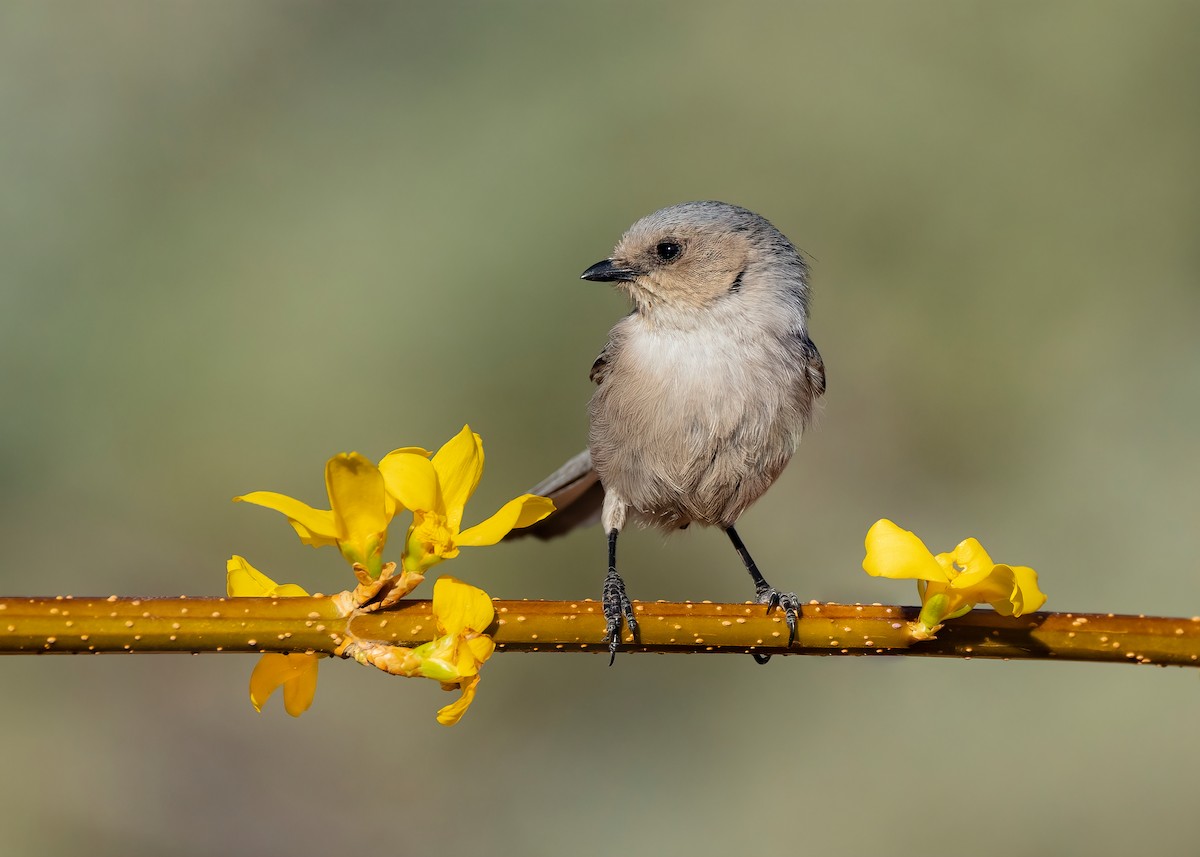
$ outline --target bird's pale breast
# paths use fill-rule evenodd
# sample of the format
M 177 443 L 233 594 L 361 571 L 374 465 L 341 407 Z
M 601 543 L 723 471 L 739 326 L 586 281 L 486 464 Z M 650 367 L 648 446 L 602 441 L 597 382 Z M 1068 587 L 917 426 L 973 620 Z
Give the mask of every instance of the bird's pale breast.
M 643 521 L 671 529 L 692 522 L 727 527 L 770 486 L 796 449 L 803 418 L 794 403 L 798 380 L 779 370 L 791 362 L 784 343 L 770 333 L 747 334 L 744 328 L 710 326 L 702 330 L 663 330 L 641 325 L 633 315 L 614 331 L 612 365 L 591 401 L 591 448 L 596 468 L 607 490 L 615 490 Z

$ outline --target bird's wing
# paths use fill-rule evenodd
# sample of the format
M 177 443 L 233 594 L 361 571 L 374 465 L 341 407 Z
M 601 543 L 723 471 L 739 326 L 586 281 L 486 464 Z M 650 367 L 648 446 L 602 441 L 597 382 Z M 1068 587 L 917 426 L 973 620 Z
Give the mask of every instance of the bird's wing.
M 602 383 L 607 373 L 612 355 L 613 346 L 610 341 L 597 357 L 592 366 L 589 375 L 589 380 L 598 385 Z
M 826 392 L 826 379 L 824 362 L 815 344 L 805 334 L 801 336 L 801 347 L 805 363 L 807 375 L 815 397 L 821 397 Z
M 604 494 L 598 475 L 592 466 L 590 452 L 586 449 L 572 458 L 552 474 L 537 485 L 530 489 L 529 493 L 548 497 L 555 503 L 556 511 L 542 520 L 528 527 L 511 531 L 505 538 L 512 539 L 530 535 L 543 539 L 547 539 L 562 535 L 577 528 L 591 525 L 599 521 Z

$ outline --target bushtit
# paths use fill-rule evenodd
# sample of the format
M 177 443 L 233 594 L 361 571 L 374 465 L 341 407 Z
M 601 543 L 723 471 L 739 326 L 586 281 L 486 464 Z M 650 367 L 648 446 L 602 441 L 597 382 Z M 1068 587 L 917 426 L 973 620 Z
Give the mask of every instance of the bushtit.
M 622 615 L 636 640 L 637 621 L 616 565 L 616 538 L 628 520 L 670 531 L 695 523 L 724 529 L 753 579 L 756 602 L 785 611 L 790 646 L 794 641 L 799 603 L 795 595 L 768 585 L 733 527 L 741 514 L 771 486 L 789 461 L 825 387 L 824 363 L 807 330 L 809 292 L 806 264 L 791 242 L 764 218 L 748 210 L 716 201 L 680 203 L 653 213 L 630 226 L 608 258 L 584 270 L 581 279 L 612 283 L 632 299 L 633 310 L 615 325 L 589 376 L 598 386 L 590 402 L 589 448 L 532 490 L 552 497 L 561 510 L 528 531 L 546 538 L 600 518 L 608 537 L 608 567 L 602 597 L 610 653 L 619 647 Z

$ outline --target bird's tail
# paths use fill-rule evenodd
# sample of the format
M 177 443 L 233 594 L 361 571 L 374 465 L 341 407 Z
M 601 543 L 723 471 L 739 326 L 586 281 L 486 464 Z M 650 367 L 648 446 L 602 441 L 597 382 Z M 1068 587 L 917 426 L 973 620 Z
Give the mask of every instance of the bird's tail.
M 504 539 L 520 538 L 529 535 L 544 539 L 555 538 L 577 528 L 593 525 L 599 521 L 602 509 L 604 493 L 598 475 L 593 467 L 590 452 L 585 450 L 572 458 L 541 482 L 529 490 L 530 493 L 548 497 L 555 503 L 556 511 L 542 520 L 528 527 L 511 531 Z

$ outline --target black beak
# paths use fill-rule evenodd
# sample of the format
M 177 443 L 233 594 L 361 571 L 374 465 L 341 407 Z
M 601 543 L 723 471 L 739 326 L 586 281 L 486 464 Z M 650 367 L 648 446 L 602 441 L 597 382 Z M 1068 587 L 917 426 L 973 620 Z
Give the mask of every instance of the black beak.
M 581 274 L 581 279 L 599 282 L 606 282 L 623 281 L 630 282 L 635 281 L 640 272 L 624 267 L 619 266 L 613 259 L 606 259 L 591 266 Z

